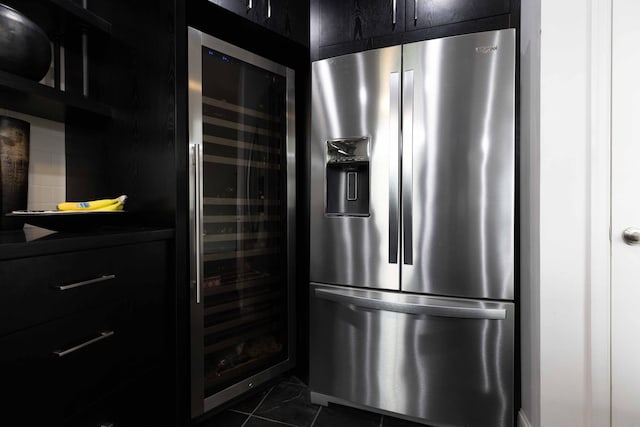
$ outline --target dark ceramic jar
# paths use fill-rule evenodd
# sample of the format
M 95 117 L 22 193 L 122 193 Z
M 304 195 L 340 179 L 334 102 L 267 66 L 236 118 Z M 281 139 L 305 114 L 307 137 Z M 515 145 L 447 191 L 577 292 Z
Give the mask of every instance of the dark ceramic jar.
M 4 71 L 37 81 L 41 80 L 49 69 L 51 60 L 51 48 L 49 39 L 43 30 L 28 18 L 12 8 L 0 3 L 0 69 Z

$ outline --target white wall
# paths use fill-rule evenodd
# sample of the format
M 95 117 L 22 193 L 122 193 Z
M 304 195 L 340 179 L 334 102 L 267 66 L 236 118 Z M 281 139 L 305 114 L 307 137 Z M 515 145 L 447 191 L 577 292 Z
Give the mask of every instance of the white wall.
M 18 118 L 30 123 L 30 148 L 29 171 L 28 200 L 27 209 L 40 210 L 48 210 L 55 209 L 57 203 L 65 200 L 66 194 L 65 142 L 64 123 L 52 121 L 3 109 L 0 109 L 0 115 Z
M 608 426 L 608 287 L 609 163 L 607 42 L 611 0 L 533 0 L 522 2 L 522 98 L 521 183 L 522 235 L 521 262 L 522 406 L 520 424 L 536 426 Z

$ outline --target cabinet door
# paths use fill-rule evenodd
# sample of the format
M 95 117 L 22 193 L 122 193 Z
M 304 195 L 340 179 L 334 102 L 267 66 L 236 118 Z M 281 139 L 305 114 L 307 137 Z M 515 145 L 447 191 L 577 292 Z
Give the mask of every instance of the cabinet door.
M 130 344 L 140 337 L 131 336 L 134 305 L 124 303 L 87 310 L 74 316 L 47 323 L 3 337 L 0 341 L 0 371 L 3 387 L 6 391 L 3 401 L 2 421 L 11 420 L 7 425 L 42 425 L 59 426 L 62 421 L 80 412 L 106 391 L 131 374 L 137 348 L 132 348 Z
M 487 0 L 479 1 L 457 0 L 406 0 L 406 26 L 407 30 L 424 28 L 475 20 L 510 13 L 510 0 Z
M 257 22 L 258 18 L 259 8 L 257 3 L 262 3 L 262 0 L 209 0 L 210 2 L 234 13 L 244 17 L 252 21 Z
M 319 38 L 318 42 L 319 46 L 326 46 L 369 39 L 375 37 L 399 34 L 404 31 L 404 0 L 318 0 L 320 19 Z
M 301 44 L 308 46 L 309 42 L 309 11 L 308 2 L 297 0 L 256 0 L 264 4 L 265 12 L 265 21 L 264 25 L 268 28 L 284 36 Z

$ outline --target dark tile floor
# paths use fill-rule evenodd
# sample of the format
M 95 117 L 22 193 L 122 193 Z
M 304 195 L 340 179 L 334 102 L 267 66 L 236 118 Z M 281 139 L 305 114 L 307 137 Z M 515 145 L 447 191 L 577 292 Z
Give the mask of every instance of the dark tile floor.
M 228 409 L 198 423 L 196 427 L 346 427 L 425 427 L 420 424 L 356 409 L 334 404 L 324 407 L 312 404 L 309 397 L 309 389 L 295 377 L 287 377 L 261 392 L 239 402 Z

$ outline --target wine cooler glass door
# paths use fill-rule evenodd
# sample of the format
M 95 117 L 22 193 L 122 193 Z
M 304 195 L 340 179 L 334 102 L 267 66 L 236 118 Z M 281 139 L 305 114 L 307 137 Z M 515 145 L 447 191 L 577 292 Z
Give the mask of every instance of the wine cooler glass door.
M 291 131 L 289 96 L 292 75 L 287 69 L 251 55 L 246 58 L 246 52 L 200 33 L 199 57 L 201 74 L 199 95 L 200 120 L 192 118 L 191 132 L 201 132 L 192 142 L 194 170 L 192 184 L 194 264 L 192 279 L 197 291 L 192 305 L 193 347 L 192 362 L 199 378 L 195 381 L 204 401 L 203 412 L 216 406 L 269 378 L 269 371 L 283 371 L 291 362 L 290 336 L 291 328 L 290 261 L 290 217 L 288 204 L 291 166 L 286 163 Z

